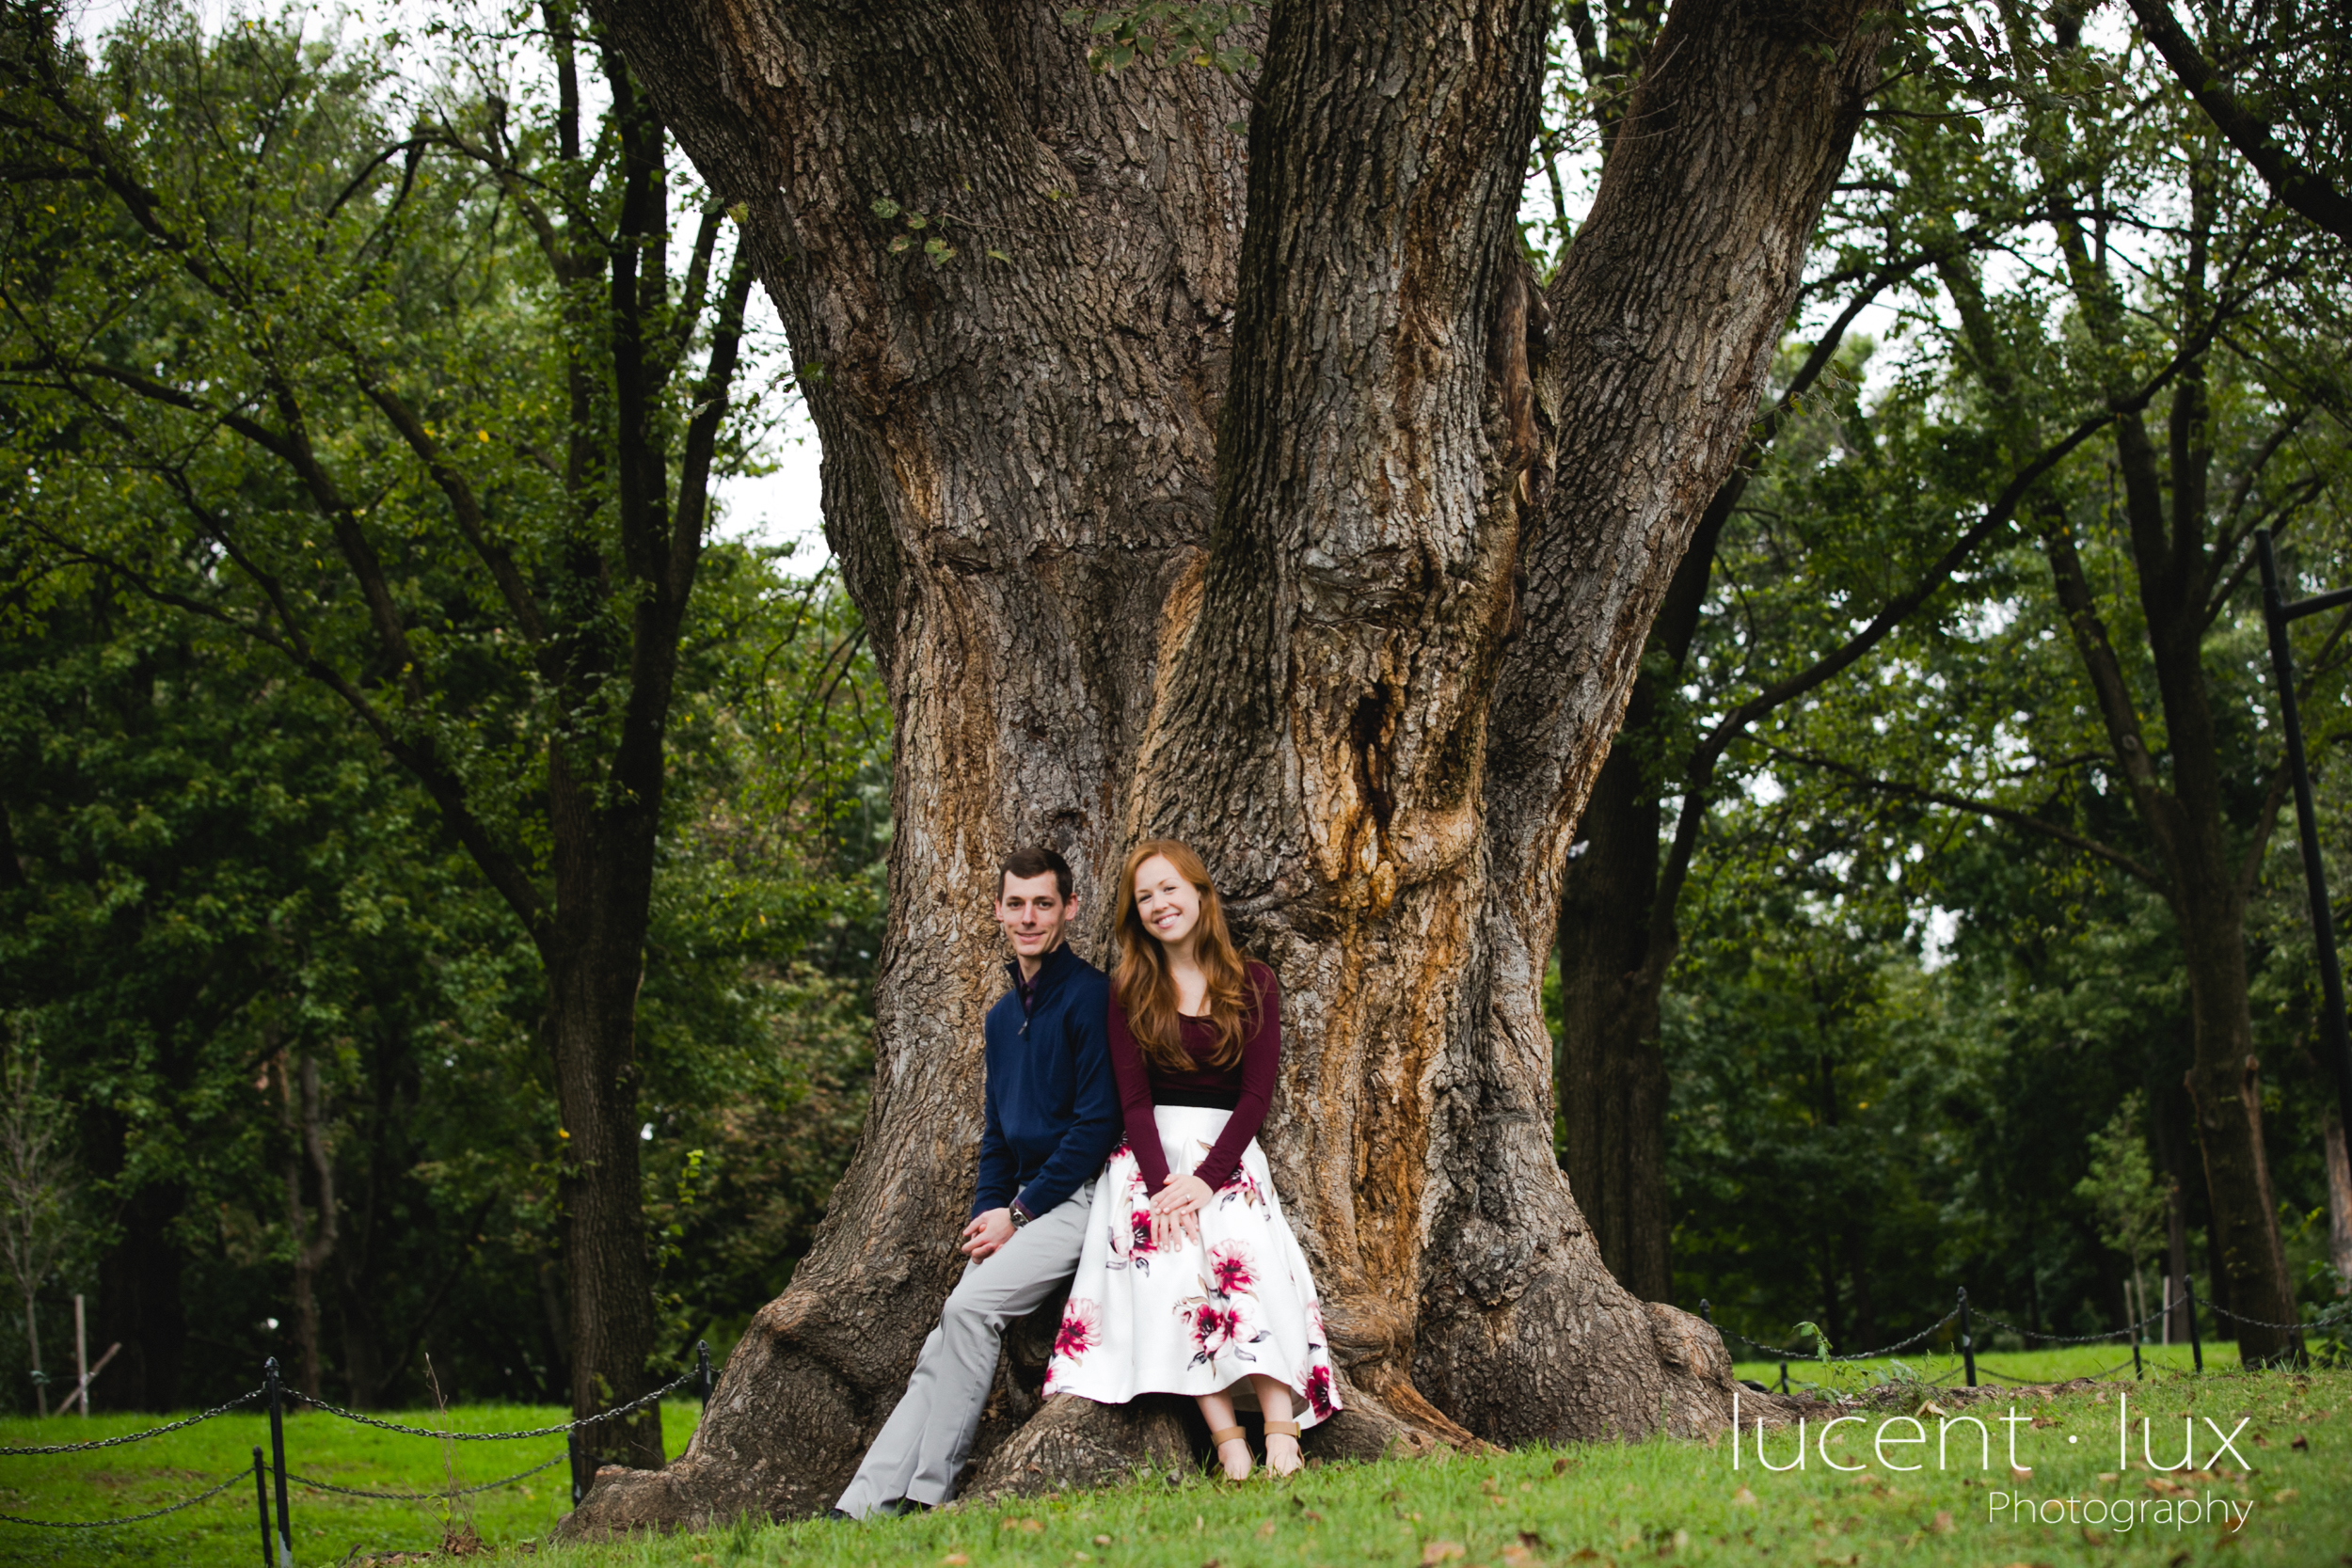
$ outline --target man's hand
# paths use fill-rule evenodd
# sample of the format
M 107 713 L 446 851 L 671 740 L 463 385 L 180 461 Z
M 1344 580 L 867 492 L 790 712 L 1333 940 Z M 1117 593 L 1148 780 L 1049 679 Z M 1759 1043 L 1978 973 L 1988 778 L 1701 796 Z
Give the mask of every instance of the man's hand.
M 1160 1193 L 1153 1196 L 1151 1202 L 1152 1245 L 1155 1251 L 1172 1250 L 1178 1243 L 1199 1243 L 1200 1236 L 1198 1215 L 1214 1196 L 1205 1181 L 1189 1173 L 1170 1173 Z
M 960 1250 L 976 1260 L 987 1258 L 1005 1245 L 1015 1232 L 1009 1208 L 1002 1207 L 981 1212 L 972 1220 L 961 1232 L 964 1239 Z

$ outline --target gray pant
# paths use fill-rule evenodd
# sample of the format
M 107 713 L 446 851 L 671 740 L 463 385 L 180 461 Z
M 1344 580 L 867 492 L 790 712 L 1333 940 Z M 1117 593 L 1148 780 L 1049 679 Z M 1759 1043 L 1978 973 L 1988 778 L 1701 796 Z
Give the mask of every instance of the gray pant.
M 932 1506 L 946 1500 L 972 1443 L 998 1363 L 1005 1325 L 1033 1310 L 1073 1276 L 1092 1207 L 1093 1182 L 1089 1182 L 1059 1206 L 1024 1227 L 995 1254 L 970 1264 L 945 1305 L 940 1323 L 927 1338 L 907 1388 L 836 1506 L 862 1519 L 882 1504 L 902 1497 Z

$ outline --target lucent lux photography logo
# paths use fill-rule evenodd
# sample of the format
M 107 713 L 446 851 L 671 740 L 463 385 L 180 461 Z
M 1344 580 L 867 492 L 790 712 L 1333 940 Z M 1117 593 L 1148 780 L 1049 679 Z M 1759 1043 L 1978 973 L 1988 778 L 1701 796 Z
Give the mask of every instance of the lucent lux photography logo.
M 1868 1416 L 1838 1415 L 1816 1425 L 1807 1416 L 1797 1418 L 1791 1446 L 1787 1423 L 1772 1435 L 1759 1416 L 1747 1430 L 1736 1392 L 1730 1465 L 1781 1473 L 1804 1470 L 1815 1459 L 1830 1470 L 1855 1474 L 1868 1468 L 1868 1459 L 1845 1460 L 1832 1447 L 1851 1455 L 1865 1451 L 1888 1472 L 1993 1470 L 1996 1442 L 1992 1426 L 2005 1427 L 2000 1442 L 2011 1478 L 2022 1482 L 2033 1475 L 2035 1418 L 2011 1408 L 1991 1418 L 1947 1414 L 1930 1403 L 1917 1415 L 1883 1415 L 1871 1429 Z M 2145 1526 L 2181 1528 L 2208 1524 L 2242 1529 L 2254 1505 L 2208 1488 L 2201 1491 L 2165 1479 L 2183 1471 L 2209 1481 L 2225 1457 L 2251 1471 L 2234 1442 L 2252 1418 L 2241 1416 L 2226 1433 L 2212 1418 L 2185 1417 L 2178 1461 L 2167 1464 L 2156 1456 L 2160 1439 L 2150 1418 L 2137 1418 L 2139 1462 L 2155 1476 L 2147 1482 L 2153 1496 L 2112 1498 L 2097 1496 L 2043 1497 L 1999 1487 L 1987 1494 L 1986 1523 L 2090 1526 L 2122 1532 Z M 2110 1481 L 2133 1469 L 2133 1419 L 2128 1392 L 2118 1398 L 2116 1471 L 2099 1478 Z M 1864 1440 L 1846 1449 L 1848 1425 Z M 2080 1434 L 2066 1434 L 2067 1445 L 2080 1445 Z M 1926 1416 L 1931 1412 L 1936 1424 L 1931 1436 Z

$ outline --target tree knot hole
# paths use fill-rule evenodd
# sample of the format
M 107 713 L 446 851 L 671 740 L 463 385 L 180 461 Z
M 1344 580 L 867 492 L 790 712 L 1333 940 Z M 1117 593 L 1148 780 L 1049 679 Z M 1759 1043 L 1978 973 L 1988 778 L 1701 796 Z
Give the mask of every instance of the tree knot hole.
M 1385 837 L 1393 813 L 1389 749 L 1394 734 L 1394 705 L 1389 689 L 1383 684 L 1361 695 L 1357 702 L 1350 722 L 1350 745 L 1356 766 L 1359 792 L 1381 834 Z

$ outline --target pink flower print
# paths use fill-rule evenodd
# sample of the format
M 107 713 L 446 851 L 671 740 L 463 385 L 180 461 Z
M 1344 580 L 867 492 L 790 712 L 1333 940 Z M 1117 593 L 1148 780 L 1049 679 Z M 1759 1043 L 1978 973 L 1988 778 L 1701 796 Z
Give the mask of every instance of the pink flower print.
M 1204 1302 L 1192 1310 L 1192 1334 L 1201 1357 L 1212 1359 L 1232 1348 L 1241 1332 L 1241 1318 L 1238 1309 Z
M 1328 1342 L 1319 1301 L 1311 1299 L 1306 1305 L 1310 1342 L 1319 1347 Z
M 1255 1282 L 1255 1264 L 1246 1244 L 1238 1241 L 1219 1242 L 1209 1249 L 1207 1261 L 1211 1279 L 1217 1293 L 1229 1295 L 1237 1292 L 1248 1292 Z
M 1198 1350 L 1193 1361 L 1195 1365 L 1231 1354 L 1245 1360 L 1256 1359 L 1243 1348 L 1269 1338 L 1258 1325 L 1252 1298 L 1245 1295 L 1219 1303 L 1193 1297 L 1180 1307 L 1186 1314 Z
M 1332 1380 L 1330 1369 L 1327 1366 L 1315 1366 L 1307 1378 L 1305 1392 L 1308 1400 L 1318 1419 L 1326 1418 L 1331 1414 L 1334 1407 L 1331 1391 Z
M 1054 1346 L 1054 1356 L 1079 1359 L 1098 1342 L 1103 1329 L 1102 1312 L 1097 1303 L 1089 1299 L 1073 1297 L 1067 1302 Z
M 1136 1253 L 1149 1253 L 1154 1250 L 1152 1236 L 1152 1212 L 1148 1206 L 1132 1210 L 1130 1225 L 1132 1250 Z

